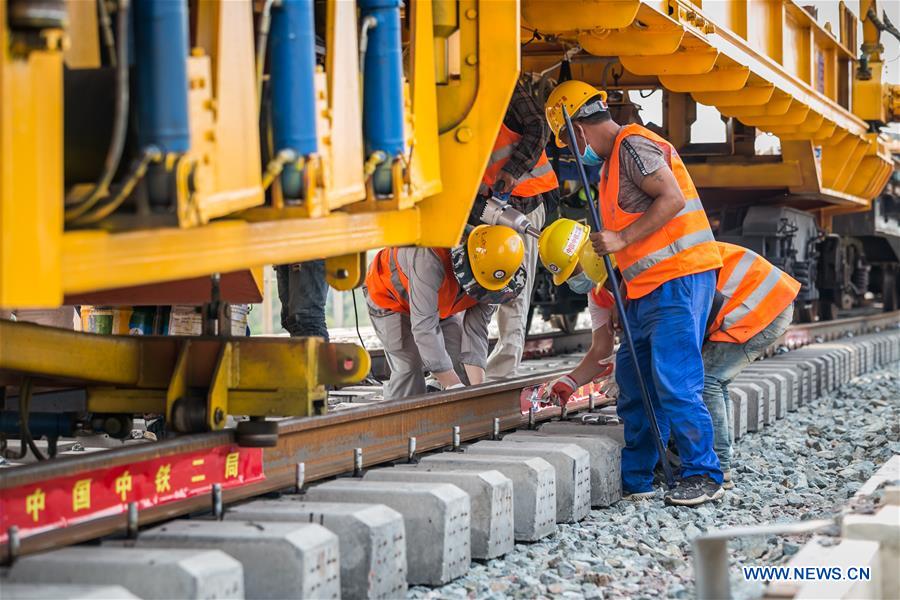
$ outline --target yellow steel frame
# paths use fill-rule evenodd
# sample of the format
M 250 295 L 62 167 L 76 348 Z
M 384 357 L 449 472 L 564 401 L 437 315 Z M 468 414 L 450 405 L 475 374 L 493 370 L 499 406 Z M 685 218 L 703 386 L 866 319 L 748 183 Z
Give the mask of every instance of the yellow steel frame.
M 62 52 L 54 48 L 19 57 L 3 52 L 0 65 L 0 307 L 53 307 L 67 294 L 155 283 L 261 266 L 351 254 L 386 245 L 452 246 L 458 243 L 519 69 L 519 6 L 514 0 L 468 0 L 412 3 L 407 117 L 410 152 L 398 167 L 394 198 L 384 201 L 363 193 L 361 112 L 357 81 L 355 9 L 352 2 L 332 0 L 328 3 L 329 72 L 320 77 L 321 152 L 309 183 L 313 207 L 262 207 L 253 58 L 252 24 L 249 3 L 200 0 L 195 29 L 198 46 L 190 57 L 192 145 L 188 158 L 196 167 L 198 193 L 179 197 L 180 226 L 118 233 L 99 228 L 64 232 L 62 221 Z M 435 50 L 440 44 L 435 32 L 433 6 L 458 13 L 458 36 L 449 51 L 463 67 L 446 81 L 435 84 Z M 4 0 L 0 2 L 0 47 L 8 48 Z
M 561 2 L 523 1 L 524 25 L 578 44 L 588 53 L 618 58 L 628 73 L 640 77 L 656 77 L 664 88 L 677 93 L 690 93 L 697 102 L 714 106 L 723 114 L 781 137 L 788 147 L 783 165 L 743 165 L 737 170 L 732 162 L 694 167 L 695 182 L 702 187 L 735 187 L 735 175 L 756 187 L 787 187 L 854 211 L 869 204 L 891 174 L 892 164 L 883 139 L 869 133 L 865 119 L 889 121 L 883 107 L 894 101 L 892 89 L 885 99 L 880 77 L 881 62 L 872 65 L 878 76 L 869 93 L 862 90 L 866 85 L 854 85 L 853 112 L 839 103 L 848 95 L 840 76 L 854 65 L 854 37 L 846 33 L 839 39 L 791 0 L 565 0 Z M 855 33 L 855 22 L 848 21 L 842 28 Z M 813 148 L 821 148 L 821 160 L 816 159 Z M 862 0 L 863 11 L 874 0 Z M 866 40 L 878 33 L 866 30 Z M 543 57 L 536 57 L 535 64 L 543 64 Z
M 341 385 L 358 381 L 369 372 L 369 355 L 358 345 L 326 343 L 319 338 L 274 339 L 268 338 L 229 338 L 101 336 L 0 320 L 0 385 L 17 384 L 22 375 L 83 387 L 87 390 L 87 410 L 91 412 L 132 414 L 145 412 L 165 414 L 172 423 L 174 404 L 180 399 L 203 398 L 208 430 L 223 429 L 226 414 L 258 416 L 302 416 L 324 412 L 325 385 Z

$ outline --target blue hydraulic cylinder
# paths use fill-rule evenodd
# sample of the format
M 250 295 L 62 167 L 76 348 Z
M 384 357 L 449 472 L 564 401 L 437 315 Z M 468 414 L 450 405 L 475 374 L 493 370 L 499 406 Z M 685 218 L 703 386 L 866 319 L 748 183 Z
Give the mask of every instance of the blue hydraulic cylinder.
M 403 76 L 400 19 L 401 0 L 360 0 L 361 18 L 374 17 L 377 25 L 368 29 L 368 40 L 364 68 L 364 130 L 367 156 L 376 151 L 383 151 L 391 158 L 404 153 L 404 119 Z
M 188 44 L 188 0 L 134 0 L 134 23 L 136 80 L 139 138 L 142 147 L 154 145 L 165 153 L 184 153 L 190 149 L 187 60 L 189 51 Z
M 74 435 L 74 418 L 72 413 L 50 413 L 30 412 L 28 422 L 30 432 L 35 439 L 39 439 L 44 436 L 51 437 L 70 436 Z M 21 434 L 20 421 L 20 413 L 15 411 L 0 411 L 0 433 L 8 435 L 17 435 Z
M 300 157 L 317 152 L 315 89 L 315 40 L 313 0 L 282 0 L 272 8 L 269 48 L 270 53 L 271 107 L 274 145 L 275 151 L 292 150 Z

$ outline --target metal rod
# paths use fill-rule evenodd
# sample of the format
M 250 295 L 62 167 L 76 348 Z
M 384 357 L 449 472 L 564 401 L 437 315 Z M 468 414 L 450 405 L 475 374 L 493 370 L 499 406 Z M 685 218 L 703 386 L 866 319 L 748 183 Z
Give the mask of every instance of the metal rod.
M 407 461 L 409 463 L 414 463 L 418 462 L 416 456 L 416 450 L 417 444 L 415 435 L 408 438 Z
M 629 324 L 625 312 L 625 306 L 619 290 L 619 282 L 607 253 L 603 259 L 608 276 L 613 297 L 620 316 L 620 321 L 626 345 L 631 356 L 636 375 L 638 379 L 644 409 L 650 423 L 660 460 L 665 474 L 667 485 L 670 489 L 674 486 L 674 478 L 672 468 L 669 462 L 656 417 L 637 357 Z M 592 191 L 578 149 L 572 122 L 565 105 L 561 105 L 570 142 L 570 148 L 575 159 L 580 179 L 585 192 L 594 230 L 598 232 L 603 230 L 602 220 L 599 211 L 598 205 L 594 200 Z
M 359 477 L 362 475 L 363 467 L 363 452 L 362 448 L 355 448 L 353 452 L 354 465 L 353 466 L 353 477 Z
M 593 412 L 595 409 L 595 394 L 594 392 L 590 392 L 588 398 L 588 408 L 589 412 Z
M 127 507 L 126 524 L 126 530 L 127 538 L 133 540 L 137 538 L 138 534 L 138 506 L 137 502 L 130 502 Z
M 301 493 L 303 487 L 305 483 L 305 462 L 301 462 L 296 465 L 296 481 L 295 485 L 296 489 L 296 493 Z
M 528 414 L 528 429 L 532 430 L 535 429 L 535 411 L 534 406 L 530 406 Z
M 8 555 L 8 565 L 12 565 L 16 560 L 18 558 L 20 546 L 19 530 L 17 526 L 11 526 L 7 529 L 8 543 L 7 541 Z
M 222 491 L 222 485 L 219 483 L 214 483 L 211 488 L 212 504 L 212 510 L 215 520 L 222 521 L 224 517 L 224 507 Z
M 491 440 L 500 440 L 500 418 L 493 418 L 492 433 Z
M 452 447 L 453 451 L 459 451 L 461 442 L 461 435 L 460 426 L 456 425 L 452 429 Z

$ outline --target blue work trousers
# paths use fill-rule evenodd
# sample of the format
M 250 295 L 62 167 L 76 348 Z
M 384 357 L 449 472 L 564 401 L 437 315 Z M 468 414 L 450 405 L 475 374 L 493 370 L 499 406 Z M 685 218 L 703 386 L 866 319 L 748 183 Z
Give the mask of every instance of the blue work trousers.
M 281 302 L 281 323 L 283 328 L 288 331 L 291 337 L 315 336 L 330 340 L 326 324 L 325 309 L 328 291 L 324 259 L 286 265 L 275 266 L 279 298 Z
M 713 447 L 713 429 L 709 412 L 703 401 L 704 371 L 701 353 L 706 324 L 716 285 L 715 271 L 708 271 L 674 279 L 663 284 L 642 298 L 629 300 L 626 309 L 626 316 L 631 330 L 639 369 L 647 387 L 653 405 L 664 444 L 672 433 L 682 464 L 680 476 L 707 475 L 718 483 L 722 483 L 722 472 Z M 643 406 L 638 375 L 627 344 L 622 342 L 617 355 L 616 378 L 620 392 L 616 411 L 624 424 L 625 446 L 622 451 L 621 469 L 624 489 L 628 492 L 643 492 L 652 490 L 653 470 L 659 458 L 652 430 Z

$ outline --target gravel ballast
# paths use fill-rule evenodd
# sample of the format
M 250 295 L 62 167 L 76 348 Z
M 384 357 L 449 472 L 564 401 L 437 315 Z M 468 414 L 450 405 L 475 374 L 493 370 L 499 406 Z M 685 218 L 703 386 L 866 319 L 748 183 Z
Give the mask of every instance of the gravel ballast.
M 718 502 L 695 508 L 664 506 L 661 491 L 656 499 L 638 503 L 622 501 L 610 508 L 592 511 L 587 519 L 572 525 L 561 524 L 556 535 L 535 544 L 519 544 L 505 558 L 473 564 L 467 575 L 441 588 L 413 587 L 409 592 L 409 598 L 621 598 L 694 597 L 691 540 L 707 529 L 832 517 L 867 479 L 894 454 L 900 453 L 900 368 L 896 365 L 856 378 L 829 395 L 814 401 L 760 432 L 748 434 L 735 445 L 733 474 L 737 485 Z M 748 538 L 730 543 L 733 591 L 737 598 L 759 597 L 763 584 L 739 581 L 739 565 L 784 564 L 804 544 L 804 537 Z

